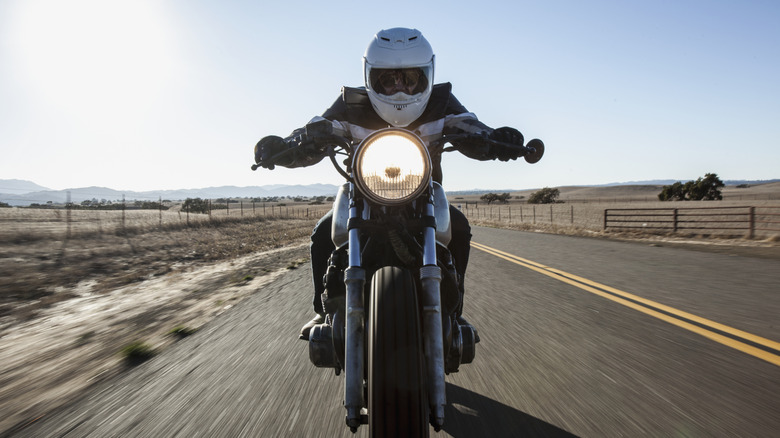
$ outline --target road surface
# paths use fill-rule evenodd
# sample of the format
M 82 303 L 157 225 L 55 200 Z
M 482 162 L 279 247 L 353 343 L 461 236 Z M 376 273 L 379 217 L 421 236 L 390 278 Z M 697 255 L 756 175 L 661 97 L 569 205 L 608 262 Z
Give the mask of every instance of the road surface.
M 447 425 L 437 436 L 472 437 L 558 436 L 562 437 L 777 436 L 780 426 L 780 268 L 778 260 L 710 253 L 645 244 L 570 237 L 475 227 L 464 315 L 478 328 L 481 338 L 474 363 L 447 377 Z M 36 437 L 204 437 L 353 436 L 344 425 L 343 376 L 309 365 L 307 343 L 297 340 L 298 329 L 311 316 L 309 268 L 303 267 L 286 274 L 156 358 L 100 386 L 79 402 L 43 417 L 13 435 Z M 365 426 L 355 436 L 368 436 Z

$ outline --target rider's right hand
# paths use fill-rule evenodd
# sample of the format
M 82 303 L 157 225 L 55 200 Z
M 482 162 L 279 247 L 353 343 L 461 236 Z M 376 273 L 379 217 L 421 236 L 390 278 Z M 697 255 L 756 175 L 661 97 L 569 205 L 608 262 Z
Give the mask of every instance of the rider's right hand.
M 281 137 L 271 135 L 263 138 L 257 143 L 254 149 L 255 161 L 261 167 L 273 170 L 276 164 L 281 164 L 272 160 L 273 157 L 288 149 L 288 146 Z

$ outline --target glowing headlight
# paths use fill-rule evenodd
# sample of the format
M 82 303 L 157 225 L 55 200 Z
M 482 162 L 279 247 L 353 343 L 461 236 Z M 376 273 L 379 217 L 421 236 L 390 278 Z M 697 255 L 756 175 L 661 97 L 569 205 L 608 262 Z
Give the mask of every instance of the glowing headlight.
M 354 164 L 355 179 L 359 189 L 370 200 L 383 205 L 396 205 L 408 202 L 421 194 L 428 186 L 431 174 L 431 166 L 429 154 L 422 141 L 415 134 L 402 130 L 390 128 L 374 132 L 362 142 L 355 157 Z

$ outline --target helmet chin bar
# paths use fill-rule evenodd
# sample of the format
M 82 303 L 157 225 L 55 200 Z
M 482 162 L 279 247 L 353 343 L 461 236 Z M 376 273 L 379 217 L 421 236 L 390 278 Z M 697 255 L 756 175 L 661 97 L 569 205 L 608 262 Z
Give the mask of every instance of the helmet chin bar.
M 406 127 L 422 115 L 427 105 L 427 99 L 423 102 L 419 102 L 401 105 L 386 103 L 378 99 L 372 99 L 369 93 L 369 98 L 376 113 L 391 126 L 402 128 Z

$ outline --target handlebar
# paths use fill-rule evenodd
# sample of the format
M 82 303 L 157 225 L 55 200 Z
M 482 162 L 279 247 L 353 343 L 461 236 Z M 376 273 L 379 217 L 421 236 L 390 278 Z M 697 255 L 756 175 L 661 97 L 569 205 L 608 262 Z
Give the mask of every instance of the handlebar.
M 350 179 L 348 175 L 338 164 L 334 158 L 337 153 L 352 155 L 352 142 L 347 138 L 334 134 L 332 123 L 326 119 L 306 125 L 305 130 L 287 141 L 288 149 L 273 156 L 269 161 L 273 163 L 291 153 L 306 152 L 319 153 L 326 152 L 339 172 L 348 179 Z M 544 154 L 544 143 L 538 139 L 531 139 L 525 146 L 493 140 L 484 134 L 448 134 L 428 144 L 430 150 L 444 152 L 457 151 L 458 147 L 452 143 L 461 140 L 474 140 L 501 146 L 518 152 L 518 156 L 522 156 L 530 165 L 538 162 Z M 259 168 L 259 163 L 251 166 L 252 170 Z M 444 147 L 446 143 L 452 144 L 452 146 Z M 341 152 L 337 152 L 337 148 L 341 148 Z M 272 165 L 269 169 L 273 169 Z

